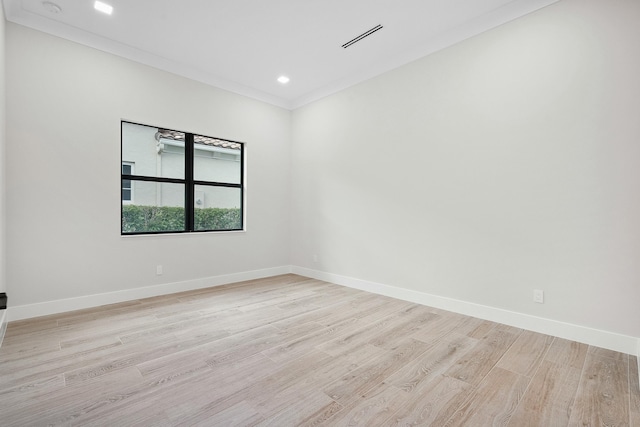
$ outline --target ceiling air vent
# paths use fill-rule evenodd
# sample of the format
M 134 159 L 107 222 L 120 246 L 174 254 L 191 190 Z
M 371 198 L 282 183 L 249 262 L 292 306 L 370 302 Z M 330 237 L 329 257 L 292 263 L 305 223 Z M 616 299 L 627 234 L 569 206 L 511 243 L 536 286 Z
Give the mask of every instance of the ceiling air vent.
M 377 25 L 364 33 L 356 37 L 342 45 L 342 47 L 346 49 L 356 43 L 369 36 L 375 32 L 383 28 L 383 26 L 381 25 Z

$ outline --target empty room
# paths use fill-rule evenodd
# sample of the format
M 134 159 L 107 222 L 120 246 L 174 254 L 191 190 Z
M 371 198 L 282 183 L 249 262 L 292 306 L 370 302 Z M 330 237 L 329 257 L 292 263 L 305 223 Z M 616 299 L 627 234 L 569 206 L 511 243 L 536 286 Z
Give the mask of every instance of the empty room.
M 2 0 L 0 38 L 0 426 L 414 426 L 640 426 L 640 0 L 570 0 L 246 1 Z

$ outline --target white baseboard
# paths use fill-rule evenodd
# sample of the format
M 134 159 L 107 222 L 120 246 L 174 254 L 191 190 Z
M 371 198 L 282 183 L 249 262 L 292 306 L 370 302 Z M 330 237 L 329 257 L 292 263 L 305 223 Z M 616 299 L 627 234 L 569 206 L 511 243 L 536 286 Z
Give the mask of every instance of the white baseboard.
M 291 272 L 300 275 L 386 296 L 496 322 L 591 345 L 629 354 L 638 354 L 640 361 L 640 338 L 633 337 L 553 320 L 463 301 L 377 283 L 296 266 L 291 266 Z
M 251 280 L 291 273 L 290 265 L 251 271 L 178 282 L 91 295 L 12 307 L 8 307 L 8 321 L 13 321 L 83 309 L 138 299 L 223 285 L 242 281 Z
M 5 308 L 4 310 L 0 310 L 0 346 L 1 348 L 4 337 L 7 325 L 8 320 L 7 319 L 7 311 Z
M 79 297 L 11 307 L 0 311 L 0 346 L 2 342 L 7 322 L 54 314 L 144 298 L 223 285 L 247 280 L 251 280 L 292 273 L 374 293 L 504 324 L 629 354 L 637 355 L 638 363 L 640 369 L 640 338 L 623 335 L 496 308 L 363 280 L 324 272 L 296 266 L 282 266 L 271 268 L 158 285 Z

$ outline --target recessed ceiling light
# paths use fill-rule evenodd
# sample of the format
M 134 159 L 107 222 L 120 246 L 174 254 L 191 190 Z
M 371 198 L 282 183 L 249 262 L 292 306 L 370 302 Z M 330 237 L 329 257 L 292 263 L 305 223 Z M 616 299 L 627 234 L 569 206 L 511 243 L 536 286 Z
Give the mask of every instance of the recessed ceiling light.
M 62 8 L 58 5 L 57 4 L 50 1 L 43 1 L 42 4 L 45 9 L 50 12 L 53 13 L 57 14 L 62 12 Z
M 111 15 L 113 11 L 113 6 L 107 4 L 100 1 L 95 1 L 94 6 L 95 9 L 101 12 L 106 14 Z
M 283 76 L 278 77 L 277 81 L 281 83 L 282 84 L 287 84 L 290 80 L 290 78 L 286 76 L 283 75 Z

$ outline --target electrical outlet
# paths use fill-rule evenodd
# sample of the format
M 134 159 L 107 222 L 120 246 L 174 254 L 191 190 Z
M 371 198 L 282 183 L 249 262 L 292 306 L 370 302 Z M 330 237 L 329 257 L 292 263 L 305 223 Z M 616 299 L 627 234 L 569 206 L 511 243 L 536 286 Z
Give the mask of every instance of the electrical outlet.
M 534 302 L 542 304 L 544 303 L 544 294 L 543 290 L 534 290 L 533 293 L 533 298 Z
M 161 265 L 157 265 L 156 268 L 156 275 L 162 275 L 163 273 L 163 266 Z
M 313 257 L 313 262 L 316 263 L 318 262 L 318 258 L 319 259 L 317 254 L 314 254 Z

